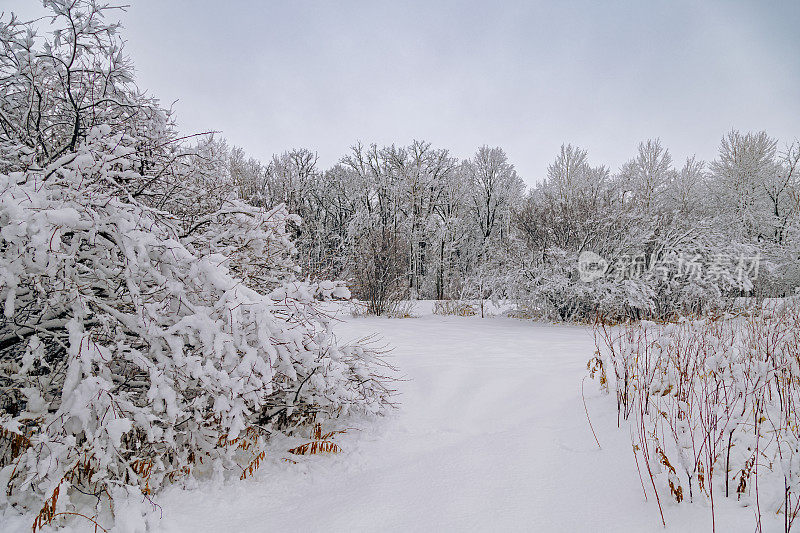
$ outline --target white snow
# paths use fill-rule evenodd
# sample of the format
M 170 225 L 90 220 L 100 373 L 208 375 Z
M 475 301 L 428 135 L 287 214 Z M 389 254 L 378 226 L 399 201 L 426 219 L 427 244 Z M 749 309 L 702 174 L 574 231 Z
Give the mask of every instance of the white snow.
M 161 499 L 164 531 L 428 531 L 451 530 L 510 531 L 663 531 L 655 501 L 644 501 L 627 431 L 617 429 L 614 399 L 599 393 L 596 383 L 586 379 L 585 397 L 602 449 L 598 450 L 586 419 L 580 389 L 585 367 L 595 348 L 590 329 L 577 326 L 549 325 L 507 318 L 445 317 L 429 315 L 411 319 L 349 318 L 337 327 L 339 336 L 356 339 L 377 331 L 385 342 L 394 347 L 393 362 L 408 379 L 398 384 L 401 405 L 395 417 L 336 438 L 344 450 L 342 455 L 311 458 L 295 466 L 273 458 L 252 482 L 236 482 L 193 490 L 169 490 Z M 710 511 L 702 505 L 664 502 L 669 531 L 711 531 Z M 718 531 L 752 531 L 753 512 L 722 501 L 717 516 Z
M 587 407 L 603 450 L 598 449 L 589 427 L 581 397 L 581 382 L 595 347 L 590 329 L 579 326 L 553 325 L 500 317 L 448 317 L 429 315 L 409 319 L 351 318 L 340 312 L 345 321 L 336 325 L 337 334 L 347 341 L 377 332 L 384 343 L 394 347 L 392 361 L 406 378 L 398 384 L 401 405 L 394 415 L 378 422 L 350 420 L 348 425 L 357 429 L 334 438 L 344 451 L 338 455 L 296 457 L 282 452 L 304 440 L 276 439 L 263 466 L 252 479 L 208 482 L 186 489 L 173 486 L 156 498 L 163 514 L 155 529 L 169 533 L 217 531 L 617 531 L 630 532 L 663 531 L 654 499 L 645 501 L 634 462 L 627 430 L 617 429 L 614 398 L 600 394 L 596 382 L 587 379 L 584 385 Z M 677 505 L 662 498 L 669 531 L 711 531 L 711 511 L 701 503 Z M 717 531 L 753 531 L 753 512 L 721 497 L 717 513 Z M 18 519 L 0 526 L 2 531 L 28 530 L 29 524 Z M 778 530 L 781 524 L 765 516 L 764 531 Z M 298 465 L 281 461 L 282 456 L 295 458 Z M 126 521 L 124 531 L 137 531 L 137 527 Z

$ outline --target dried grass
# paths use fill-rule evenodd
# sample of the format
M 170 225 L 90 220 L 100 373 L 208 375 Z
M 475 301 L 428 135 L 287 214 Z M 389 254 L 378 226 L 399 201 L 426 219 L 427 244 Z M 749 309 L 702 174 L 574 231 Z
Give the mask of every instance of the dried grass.
M 348 430 L 331 431 L 323 434 L 321 425 L 318 423 L 313 426 L 311 434 L 311 441 L 291 449 L 287 452 L 297 455 L 308 455 L 324 453 L 341 453 L 341 448 L 336 444 L 329 440 L 337 434 L 345 433 Z
M 784 531 L 789 532 L 800 509 L 800 306 L 788 305 L 746 314 L 683 318 L 674 322 L 642 322 L 610 325 L 600 319 L 596 325 L 597 352 L 587 365 L 590 376 L 598 378 L 602 389 L 609 390 L 608 370 L 613 372 L 619 424 L 628 420 L 638 471 L 648 474 L 659 509 L 661 489 L 678 503 L 698 497 L 709 499 L 713 531 L 716 526 L 715 513 L 718 496 L 735 497 L 755 509 L 757 530 L 761 527 L 762 505 L 784 517 Z M 779 505 L 759 495 L 765 490 L 783 492 Z

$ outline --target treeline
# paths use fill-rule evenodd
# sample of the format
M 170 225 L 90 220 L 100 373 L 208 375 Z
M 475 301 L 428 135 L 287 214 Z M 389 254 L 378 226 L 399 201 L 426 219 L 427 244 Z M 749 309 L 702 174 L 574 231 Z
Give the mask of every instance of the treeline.
M 333 168 L 323 171 L 317 168 L 315 155 L 307 150 L 293 150 L 273 158 L 266 166 L 252 160 L 245 161 L 240 150 L 231 150 L 230 168 L 232 179 L 244 199 L 259 205 L 285 204 L 303 219 L 296 240 L 303 272 L 312 278 L 347 279 L 357 296 L 370 302 L 372 312 L 384 313 L 391 303 L 401 298 L 424 298 L 447 299 L 464 297 L 474 280 L 490 262 L 496 249 L 510 241 L 512 213 L 523 197 L 525 186 L 501 149 L 481 147 L 470 160 L 460 161 L 446 150 L 433 148 L 429 143 L 416 141 L 406 147 L 383 147 L 358 145 Z
M 501 148 L 480 147 L 470 159 L 458 160 L 446 150 L 418 140 L 404 147 L 356 144 L 332 169 L 319 169 L 315 153 L 302 148 L 276 155 L 266 164 L 247 158 L 241 149 L 228 149 L 223 141 L 208 139 L 199 149 L 226 154 L 231 186 L 241 198 L 256 205 L 270 206 L 282 203 L 303 219 L 295 240 L 305 277 L 347 280 L 355 296 L 368 302 L 372 313 L 385 313 L 400 299 L 451 299 L 512 298 L 526 314 L 567 320 L 590 319 L 599 312 L 614 317 L 667 317 L 677 314 L 706 312 L 728 304 L 734 296 L 781 296 L 792 293 L 799 283 L 797 234 L 800 185 L 797 172 L 800 144 L 782 144 L 765 133 L 730 132 L 723 137 L 717 157 L 709 163 L 690 158 L 678 166 L 658 139 L 641 143 L 635 156 L 614 173 L 607 166 L 591 164 L 585 150 L 565 144 L 541 180 L 528 191 Z M 581 255 L 595 258 L 601 271 L 587 279 L 579 267 Z

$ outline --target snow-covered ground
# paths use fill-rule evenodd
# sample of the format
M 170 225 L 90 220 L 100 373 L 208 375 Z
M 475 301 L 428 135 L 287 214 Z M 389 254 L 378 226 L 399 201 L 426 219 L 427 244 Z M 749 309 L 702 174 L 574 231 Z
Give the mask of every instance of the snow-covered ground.
M 614 400 L 599 393 L 595 382 L 585 381 L 585 399 L 603 450 L 598 449 L 587 422 L 580 391 L 585 366 L 595 349 L 591 330 L 579 326 L 549 325 L 507 318 L 447 317 L 429 315 L 411 319 L 349 318 L 335 328 L 341 337 L 352 340 L 376 332 L 393 348 L 393 361 L 407 380 L 399 383 L 401 405 L 393 418 L 337 438 L 345 452 L 339 456 L 316 457 L 297 465 L 277 461 L 265 466 L 255 480 L 190 491 L 170 490 L 161 499 L 164 531 L 430 531 L 452 530 L 511 531 L 663 531 L 655 501 L 645 502 L 632 454 L 629 434 L 617 429 Z M 711 531 L 711 514 L 705 506 L 664 502 L 669 531 Z M 753 531 L 753 512 L 721 502 L 717 518 L 717 531 Z
M 351 421 L 349 425 L 358 428 L 335 438 L 344 451 L 337 455 L 301 457 L 298 465 L 285 462 L 276 450 L 287 449 L 303 440 L 273 443 L 273 455 L 251 480 L 209 483 L 191 489 L 171 488 L 157 498 L 164 516 L 154 524 L 156 530 L 175 533 L 219 531 L 663 531 L 654 499 L 645 502 L 626 430 L 617 430 L 614 400 L 599 393 L 596 382 L 585 380 L 586 403 L 602 449 L 598 449 L 589 427 L 581 397 L 581 383 L 595 346 L 590 329 L 578 326 L 550 325 L 509 318 L 445 317 L 426 314 L 415 319 L 347 318 L 335 327 L 342 339 L 357 339 L 376 332 L 393 350 L 392 360 L 406 380 L 397 383 L 400 405 L 395 415 L 379 422 Z M 711 513 L 704 505 L 663 502 L 669 531 L 711 531 Z M 718 506 L 717 531 L 753 531 L 753 511 L 722 500 Z M 29 523 L 14 519 L 3 532 L 19 525 L 28 531 Z M 765 531 L 782 524 L 765 523 Z

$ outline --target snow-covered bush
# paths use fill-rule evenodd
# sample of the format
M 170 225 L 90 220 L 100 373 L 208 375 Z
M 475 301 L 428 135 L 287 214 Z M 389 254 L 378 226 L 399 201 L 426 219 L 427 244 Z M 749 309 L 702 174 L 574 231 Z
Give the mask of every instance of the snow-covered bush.
M 651 486 L 660 507 L 664 498 L 680 501 L 707 500 L 713 517 L 720 497 L 732 498 L 753 509 L 758 523 L 762 514 L 783 514 L 787 532 L 800 512 L 800 420 L 796 406 L 800 399 L 800 306 L 791 301 L 782 306 L 774 300 L 748 316 L 707 317 L 662 324 L 644 321 L 622 327 L 597 326 L 598 353 L 588 366 L 606 388 L 608 383 L 616 394 L 619 421 L 629 424 L 636 463 L 648 492 Z
M 112 514 L 125 513 L 126 496 L 147 497 L 163 485 L 184 476 L 217 475 L 229 469 L 244 476 L 257 467 L 269 435 L 307 422 L 352 413 L 380 414 L 389 407 L 390 394 L 380 373 L 388 368 L 376 351 L 364 346 L 339 344 L 331 332 L 328 317 L 314 308 L 316 300 L 350 297 L 342 282 L 299 282 L 289 228 L 301 223 L 283 204 L 268 210 L 241 202 L 226 184 L 230 176 L 209 147 L 184 148 L 156 103 L 138 95 L 114 25 L 105 24 L 102 16 L 109 8 L 87 1 L 46 1 L 61 26 L 45 39 L 14 19 L 0 26 L 0 85 L 0 307 L 0 513 L 12 508 L 36 514 L 35 530 L 57 518 L 80 516 L 108 524 Z
M 286 268 L 291 244 L 285 237 L 283 208 L 266 212 L 243 208 L 234 215 L 252 231 L 224 244 L 230 256 L 182 242 L 174 228 L 161 220 L 159 212 L 116 195 L 118 175 L 130 172 L 129 149 L 123 140 L 98 127 L 69 161 L 39 173 L 27 172 L 0 175 L 0 294 L 4 312 L 0 324 L 0 421 L 2 425 L 0 479 L 10 490 L 3 493 L 2 505 L 36 506 L 51 501 L 56 513 L 78 511 L 82 493 L 113 495 L 119 487 L 136 487 L 147 495 L 177 473 L 234 466 L 235 449 L 221 445 L 251 431 L 261 443 L 272 430 L 321 415 L 330 416 L 355 411 L 380 414 L 388 404 L 389 392 L 374 375 L 380 361 L 377 354 L 359 346 L 338 346 L 323 317 L 310 305 L 320 288 L 269 276 Z M 233 274 L 237 273 L 255 285 L 263 280 L 269 290 L 262 295 Z M 274 264 L 264 247 L 283 247 Z M 236 255 L 252 245 L 252 263 Z M 254 264 L 259 252 L 263 263 Z
M 434 300 L 433 314 L 444 315 L 452 315 L 465 317 L 477 315 L 474 305 L 470 301 L 455 300 Z

